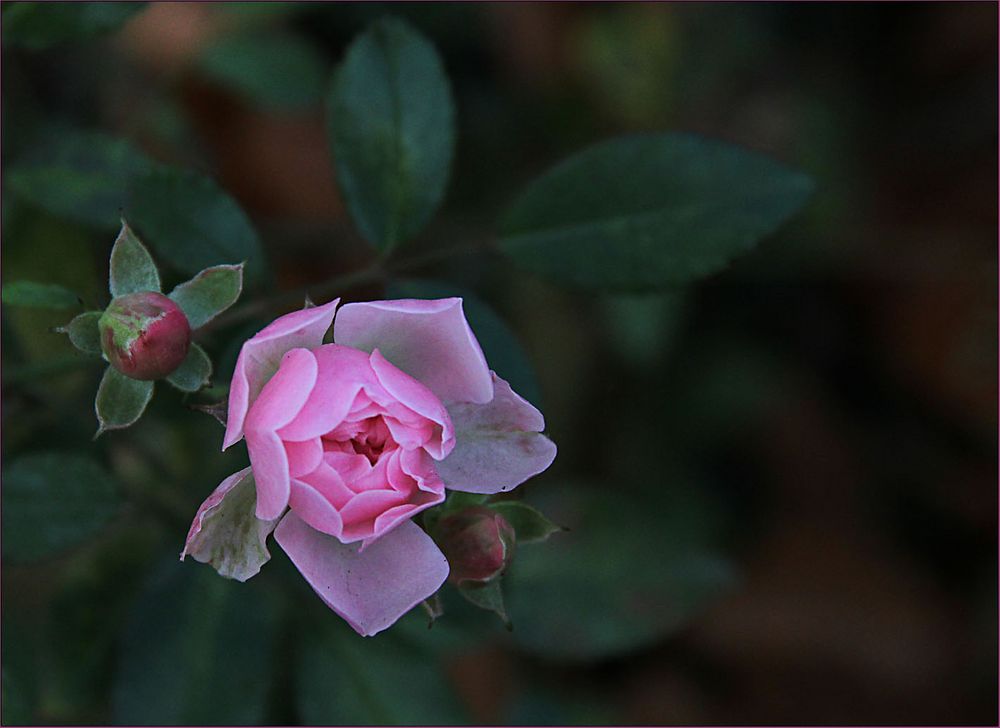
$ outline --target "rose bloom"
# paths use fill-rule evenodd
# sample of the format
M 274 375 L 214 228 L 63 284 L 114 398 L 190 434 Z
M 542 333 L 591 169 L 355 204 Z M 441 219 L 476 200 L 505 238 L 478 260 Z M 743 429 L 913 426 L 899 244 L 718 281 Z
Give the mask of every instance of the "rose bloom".
M 447 578 L 450 566 L 437 545 L 412 519 L 417 514 L 444 501 L 447 489 L 484 494 L 510 490 L 552 464 L 557 448 L 543 435 L 544 417 L 491 370 L 465 318 L 461 299 L 399 300 L 347 304 L 337 311 L 338 301 L 282 316 L 242 345 L 230 390 L 224 449 L 245 438 L 256 492 L 253 519 L 234 505 L 226 512 L 224 502 L 249 473 L 245 470 L 227 479 L 199 509 L 184 551 L 241 580 L 254 575 L 268 556 L 264 543 L 270 532 L 321 599 L 361 634 L 372 635 L 388 627 L 412 607 L 435 592 Z M 321 343 L 333 321 L 333 344 Z M 209 516 L 224 522 L 224 527 L 208 528 Z

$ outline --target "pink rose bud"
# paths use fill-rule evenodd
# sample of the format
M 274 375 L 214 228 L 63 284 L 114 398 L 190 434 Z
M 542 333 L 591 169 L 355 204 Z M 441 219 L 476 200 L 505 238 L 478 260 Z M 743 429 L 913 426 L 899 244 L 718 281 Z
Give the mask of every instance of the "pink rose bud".
M 502 515 L 484 506 L 474 506 L 441 518 L 434 530 L 437 542 L 448 560 L 450 567 L 450 580 L 456 583 L 468 581 L 487 582 L 502 574 L 512 561 L 515 548 L 515 531 Z
M 186 357 L 190 344 L 190 325 L 183 311 L 168 296 L 155 292 L 139 292 L 116 297 L 101 316 L 98 323 L 102 349 L 110 364 L 121 373 L 133 379 L 152 380 L 165 377 L 177 369 Z

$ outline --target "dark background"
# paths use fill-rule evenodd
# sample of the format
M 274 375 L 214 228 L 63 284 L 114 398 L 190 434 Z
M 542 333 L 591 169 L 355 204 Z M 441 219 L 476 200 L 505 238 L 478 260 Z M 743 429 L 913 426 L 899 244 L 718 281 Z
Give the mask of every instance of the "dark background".
M 196 506 L 245 456 L 218 453 L 222 429 L 162 385 L 146 417 L 135 428 L 90 442 L 99 365 L 80 359 L 50 327 L 65 323 L 65 313 L 5 308 L 3 316 L 3 460 L 54 447 L 92 453 L 112 474 L 128 501 L 107 531 L 70 552 L 2 568 L 4 723 L 365 722 L 812 724 L 997 723 L 997 9 L 995 4 L 514 4 L 229 6 L 164 2 L 144 9 L 113 34 L 38 51 L 3 49 L 3 157 L 5 166 L 31 151 L 39 125 L 56 120 L 129 138 L 154 158 L 207 171 L 240 202 L 259 232 L 274 280 L 243 301 L 317 282 L 363 265 L 373 254 L 357 236 L 339 199 L 323 125 L 321 95 L 301 76 L 274 81 L 306 99 L 298 104 L 269 103 L 204 69 L 203 54 L 234 33 L 281 30 L 313 48 L 328 72 L 353 36 L 386 11 L 406 17 L 435 43 L 453 82 L 459 141 L 446 204 L 410 252 L 469 243 L 469 254 L 406 271 L 477 292 L 513 330 L 536 374 L 521 374 L 561 451 L 554 467 L 519 491 L 572 531 L 521 551 L 506 584 L 514 632 L 445 593 L 446 615 L 430 632 L 416 613 L 385 636 L 366 641 L 347 633 L 295 575 L 279 548 L 261 575 L 245 586 L 224 582 L 199 563 L 174 561 Z M 800 216 L 730 268 L 684 290 L 649 296 L 605 296 L 562 290 L 518 270 L 488 250 L 498 215 L 529 179 L 565 156 L 612 135 L 639 130 L 688 130 L 764 152 L 813 175 L 817 190 Z M 113 234 L 61 219 L 3 190 L 3 278 L 59 281 L 101 302 Z M 279 305 L 252 322 L 210 332 L 204 340 L 224 385 L 240 341 L 283 310 Z M 386 295 L 378 283 L 342 292 L 349 301 Z

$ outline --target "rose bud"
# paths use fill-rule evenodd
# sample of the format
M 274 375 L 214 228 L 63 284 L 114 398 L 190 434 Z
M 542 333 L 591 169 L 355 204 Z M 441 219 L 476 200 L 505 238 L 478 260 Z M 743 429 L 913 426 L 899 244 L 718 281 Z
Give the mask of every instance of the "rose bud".
M 455 583 L 470 581 L 487 582 L 502 574 L 512 561 L 515 549 L 515 531 L 503 516 L 485 506 L 474 506 L 441 518 L 435 529 L 436 539 L 450 565 L 449 579 Z
M 114 298 L 98 321 L 102 349 L 110 364 L 121 373 L 133 379 L 148 380 L 163 378 L 177 369 L 186 357 L 190 344 L 190 325 L 185 315 L 178 305 L 165 295 L 155 292 L 138 292 Z

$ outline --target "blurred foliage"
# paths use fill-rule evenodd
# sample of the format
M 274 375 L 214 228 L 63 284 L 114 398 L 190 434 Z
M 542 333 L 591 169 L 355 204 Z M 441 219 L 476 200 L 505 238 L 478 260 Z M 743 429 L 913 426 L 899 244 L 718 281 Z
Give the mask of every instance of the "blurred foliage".
M 3 3 L 3 609 L 0 683 L 4 724 L 325 723 L 517 724 L 988 723 L 996 719 L 996 363 L 996 7 L 981 4 L 871 5 L 64 3 Z M 502 585 L 514 631 L 445 588 L 433 628 L 419 608 L 373 639 L 359 638 L 314 596 L 279 549 L 254 581 L 239 585 L 177 555 L 197 506 L 223 478 L 247 465 L 242 445 L 222 454 L 220 425 L 192 407 L 222 400 L 241 341 L 305 299 L 459 296 L 492 368 L 541 409 L 560 454 L 550 471 L 513 493 L 569 530 L 520 549 Z M 160 263 L 166 291 L 209 264 L 248 262 L 245 301 L 195 334 L 215 367 L 215 388 L 192 395 L 161 385 L 139 424 L 90 442 L 101 366 L 59 332 L 78 313 L 107 305 L 107 261 L 123 209 Z M 84 302 L 77 310 L 27 307 L 15 280 L 61 287 Z M 721 204 L 709 207 L 662 180 L 667 159 L 680 179 L 699 178 Z M 569 222 L 620 241 L 615 257 L 586 237 L 552 233 Z M 625 139 L 661 140 L 631 157 L 599 155 Z M 675 157 L 676 146 L 709 145 L 721 159 Z M 808 185 L 793 166 L 817 180 L 811 199 L 791 218 Z M 366 126 L 361 102 L 386 123 Z M 768 204 L 740 209 L 739 192 Z M 749 220 L 753 239 L 731 234 Z M 387 139 L 400 154 L 379 156 Z

